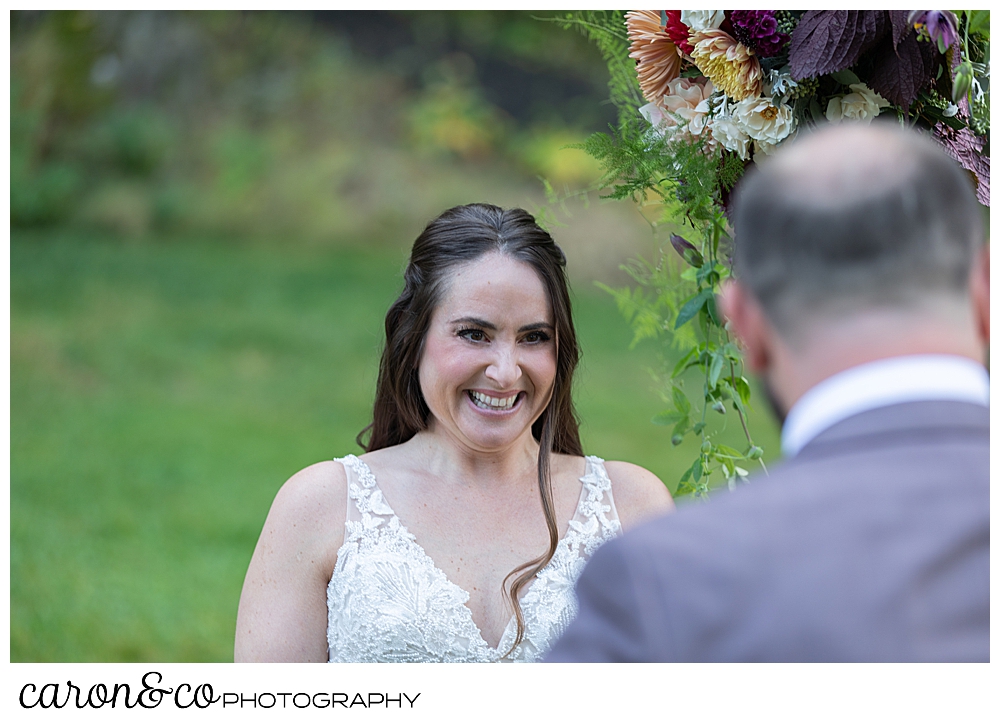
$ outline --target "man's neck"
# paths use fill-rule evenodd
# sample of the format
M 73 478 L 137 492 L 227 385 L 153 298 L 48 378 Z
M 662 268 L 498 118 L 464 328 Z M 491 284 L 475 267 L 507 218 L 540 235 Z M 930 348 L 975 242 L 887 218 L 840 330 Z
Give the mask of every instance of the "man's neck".
M 932 316 L 885 310 L 879 310 L 842 319 L 824 319 L 816 322 L 816 332 L 803 334 L 797 345 L 777 344 L 767 376 L 767 382 L 776 403 L 785 413 L 809 390 L 826 379 L 849 369 L 879 360 L 916 355 L 950 355 L 968 358 L 981 364 L 985 362 L 987 348 L 977 337 L 971 318 L 964 314 Z

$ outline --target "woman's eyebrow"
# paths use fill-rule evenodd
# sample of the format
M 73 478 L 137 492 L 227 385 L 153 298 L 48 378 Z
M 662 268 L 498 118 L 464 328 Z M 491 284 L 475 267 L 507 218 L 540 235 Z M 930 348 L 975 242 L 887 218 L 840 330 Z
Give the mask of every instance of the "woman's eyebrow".
M 454 319 L 449 323 L 454 324 L 470 324 L 482 327 L 487 329 L 496 331 L 497 327 L 493 324 L 485 320 L 474 317 L 462 317 L 460 318 Z
M 550 324 L 546 322 L 538 322 L 523 326 L 518 329 L 518 333 L 543 329 L 554 331 L 554 327 Z
M 476 317 L 461 317 L 450 321 L 451 324 L 469 324 L 481 327 L 495 332 L 498 328 L 492 323 Z M 536 322 L 518 328 L 518 333 L 538 330 L 542 329 L 554 331 L 554 327 L 550 324 L 546 322 Z

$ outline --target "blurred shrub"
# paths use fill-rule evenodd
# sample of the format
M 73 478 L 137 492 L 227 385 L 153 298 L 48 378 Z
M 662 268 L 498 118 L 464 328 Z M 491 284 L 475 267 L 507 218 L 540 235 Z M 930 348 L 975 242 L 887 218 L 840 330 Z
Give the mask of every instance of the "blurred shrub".
M 563 127 L 543 127 L 532 128 L 519 135 L 510 142 L 510 153 L 515 157 L 531 172 L 555 184 L 582 187 L 592 185 L 601 175 L 600 164 L 586 152 L 569 146 L 581 143 L 587 138 L 587 133 Z
M 12 156 L 11 171 L 11 223 L 15 226 L 29 226 L 49 224 L 66 219 L 73 212 L 82 183 L 82 174 L 77 166 L 59 161 L 42 164 L 38 169 L 28 170 L 23 162 L 15 162 Z
M 425 74 L 426 89 L 411 105 L 408 116 L 414 146 L 420 151 L 433 153 L 444 152 L 454 154 L 466 160 L 483 160 L 492 156 L 504 139 L 510 120 L 503 116 L 502 112 L 483 98 L 480 89 L 473 84 L 473 60 L 465 53 L 454 53 L 428 68 Z
M 45 111 L 37 104 L 33 107 L 26 102 L 22 82 L 13 79 L 11 87 L 11 108 L 10 185 L 11 223 L 16 226 L 28 226 L 51 223 L 64 219 L 69 213 L 82 184 L 82 173 L 77 165 L 62 159 L 45 160 L 40 153 L 45 134 Z
M 92 163 L 107 163 L 113 171 L 126 175 L 147 178 L 151 176 L 159 169 L 170 151 L 176 149 L 177 141 L 168 116 L 158 112 L 148 104 L 136 107 L 116 108 L 105 116 L 97 118 L 89 129 L 86 151 Z
M 273 159 L 265 136 L 260 133 L 251 133 L 246 129 L 237 125 L 225 125 L 214 129 L 209 140 L 209 151 L 214 173 L 216 190 L 222 195 L 232 197 L 239 197 L 248 193 L 272 169 Z
M 105 182 L 96 187 L 94 191 L 87 196 L 85 203 L 81 204 L 77 221 L 86 226 L 127 237 L 141 237 L 151 230 L 153 219 L 153 211 L 150 190 L 147 185 L 136 181 L 124 180 L 115 182 Z
M 192 205 L 192 199 L 197 193 L 197 189 L 190 184 L 182 181 L 173 181 L 164 184 L 154 189 L 151 201 L 151 227 L 156 230 L 168 232 L 180 230 L 190 217 L 190 209 Z

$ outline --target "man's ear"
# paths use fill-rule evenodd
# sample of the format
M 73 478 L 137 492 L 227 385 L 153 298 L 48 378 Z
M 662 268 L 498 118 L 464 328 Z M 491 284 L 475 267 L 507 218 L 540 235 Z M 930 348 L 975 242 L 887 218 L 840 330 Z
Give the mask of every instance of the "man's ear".
M 988 243 L 977 254 L 972 266 L 969 283 L 969 287 L 976 330 L 982 342 L 988 350 L 990 335 L 990 275 L 989 266 L 990 260 Z
M 740 342 L 744 350 L 744 357 L 748 370 L 759 375 L 766 371 L 771 363 L 771 325 L 765 316 L 759 303 L 747 289 L 737 281 L 730 279 L 723 284 L 718 300 L 718 305 L 722 313 L 728 320 L 730 329 Z

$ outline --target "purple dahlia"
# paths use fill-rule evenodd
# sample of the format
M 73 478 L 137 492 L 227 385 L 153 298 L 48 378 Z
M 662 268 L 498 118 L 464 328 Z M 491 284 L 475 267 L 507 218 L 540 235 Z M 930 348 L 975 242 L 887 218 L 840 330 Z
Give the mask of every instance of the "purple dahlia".
M 742 44 L 752 50 L 761 57 L 773 57 L 780 54 L 789 42 L 790 35 L 779 32 L 774 10 L 736 10 L 727 12 L 732 25 L 734 37 Z

